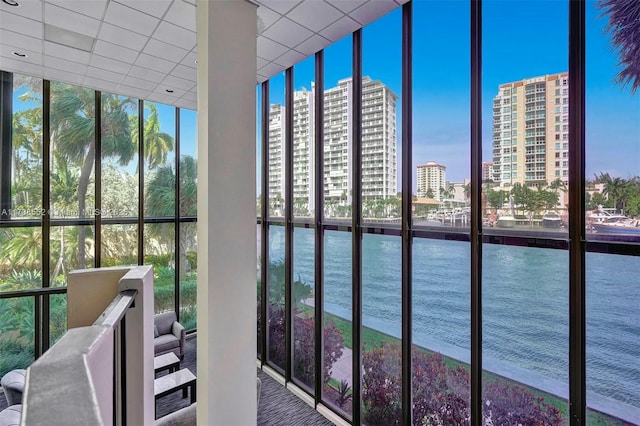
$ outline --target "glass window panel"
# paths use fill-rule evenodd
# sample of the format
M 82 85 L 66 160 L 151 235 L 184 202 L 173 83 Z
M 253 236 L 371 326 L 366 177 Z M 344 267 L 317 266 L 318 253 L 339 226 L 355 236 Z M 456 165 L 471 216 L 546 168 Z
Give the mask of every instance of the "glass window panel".
M 315 135 L 314 131 L 315 95 L 314 81 L 315 77 L 315 55 L 295 65 L 294 72 L 293 147 L 293 216 L 298 219 L 310 221 L 314 217 L 315 177 Z
M 256 216 L 261 218 L 262 212 L 262 203 L 263 199 L 262 188 L 262 151 L 263 147 L 262 134 L 262 85 L 258 84 L 256 87 L 256 195 Z
M 414 3 L 413 20 L 422 24 L 413 26 L 413 62 L 412 135 L 413 193 L 415 197 L 412 207 L 415 227 L 469 227 L 470 215 L 470 77 L 470 51 L 469 8 L 464 2 L 431 1 Z M 432 58 L 439 58 L 435 67 Z M 449 25 L 453 20 L 461 25 Z
M 50 341 L 50 346 L 56 343 L 64 334 L 67 330 L 67 294 L 55 294 L 49 296 L 50 300 L 50 315 L 49 319 Z
M 469 363 L 470 359 L 470 243 L 441 240 L 413 238 L 412 268 L 413 282 L 413 343 L 412 347 L 413 371 L 413 417 L 417 425 L 424 419 L 432 419 L 437 424 L 464 424 L 463 419 L 468 418 L 470 411 Z M 439 408 L 450 404 L 451 410 L 445 413 Z
M 640 412 L 640 365 L 640 316 L 637 311 L 640 304 L 640 288 L 638 284 L 638 271 L 640 271 L 640 257 L 592 253 L 586 253 L 586 332 L 587 390 L 588 424 L 622 424 L 621 419 L 630 424 L 637 423 Z
M 107 225 L 103 224 L 101 227 L 102 232 L 101 267 L 132 265 L 138 265 L 137 255 L 138 239 L 137 224 L 123 224 Z
M 362 168 L 361 192 L 362 196 L 362 216 L 364 222 L 377 222 L 390 223 L 400 228 L 401 199 L 398 195 L 398 161 L 401 157 L 401 121 L 402 67 L 402 7 L 396 9 L 363 28 L 362 33 L 363 80 L 362 85 L 362 136 L 361 140 Z
M 70 271 L 78 269 L 94 268 L 94 228 L 90 226 L 52 226 L 50 232 L 50 285 L 54 287 L 67 285 L 67 277 Z
M 286 174 L 285 151 L 285 134 L 286 122 L 285 99 L 285 80 L 284 73 L 280 73 L 270 79 L 269 94 L 269 99 L 270 107 L 269 111 L 268 148 L 268 158 L 269 166 L 268 170 L 269 204 L 268 215 L 271 217 L 284 217 L 285 211 L 285 178 Z
M 175 107 L 148 102 L 144 104 L 144 148 L 145 156 L 144 160 L 145 168 L 145 206 L 144 213 L 145 217 L 175 216 Z
M 502 418 L 516 419 L 524 425 L 544 419 L 544 424 L 557 425 L 567 423 L 568 355 L 569 328 L 568 303 L 569 262 L 568 251 L 486 244 L 483 249 L 483 292 L 482 296 L 483 314 L 483 400 L 483 420 Z
M 323 376 L 323 400 L 340 411 L 350 419 L 352 415 L 352 386 L 353 382 L 352 365 L 352 238 L 351 232 L 333 231 L 325 231 L 324 248 L 324 314 L 325 322 L 323 326 L 324 345 Z
M 0 323 L 2 327 L 2 331 L 0 334 L 0 376 L 4 376 L 8 372 L 15 369 L 26 369 L 34 362 L 34 297 L 24 297 L 22 298 L 0 299 Z
M 197 192 L 196 188 L 197 176 L 197 147 L 196 132 L 197 128 L 196 117 L 197 111 L 181 109 L 180 112 L 180 202 L 180 216 L 196 216 L 197 212 Z
M 39 227 L 20 227 L 18 228 L 0 228 L 0 270 L 0 291 L 26 290 L 27 289 L 38 288 L 42 286 L 42 279 L 41 274 L 42 266 L 41 262 L 42 252 L 42 229 Z
M 179 280 L 180 284 L 180 321 L 188 331 L 196 328 L 197 274 L 197 246 L 196 223 L 180 223 L 180 230 Z
M 0 216 L 4 219 L 22 219 L 26 218 L 41 219 L 42 213 L 42 80 L 32 77 L 14 74 L 13 105 L 13 127 L 11 140 L 13 156 L 12 162 L 8 165 L 4 164 L 0 167 L 11 167 L 11 210 L 8 215 L 0 211 Z M 0 141 L 1 145 L 9 141 Z
M 102 156 L 101 173 L 102 185 L 101 214 L 103 218 L 110 217 L 137 217 L 138 213 L 138 121 L 137 100 L 113 94 L 102 93 L 102 119 L 101 130 Z
M 286 360 L 285 337 L 285 235 L 285 228 L 282 226 L 269 226 L 269 259 L 267 283 L 268 289 L 268 305 L 267 309 L 268 321 L 268 360 L 278 367 L 284 370 Z
M 324 51 L 325 72 L 324 79 L 325 88 L 324 95 L 324 115 L 323 168 L 324 216 L 327 220 L 343 222 L 351 222 L 352 186 L 352 158 L 351 151 L 352 125 L 350 121 L 351 113 L 350 109 L 352 93 L 351 79 L 352 73 L 352 37 L 348 36 L 327 47 Z
M 315 380 L 315 322 L 314 318 L 315 282 L 315 229 L 295 227 L 294 231 L 293 264 L 293 285 L 292 289 L 293 309 L 293 366 L 293 376 L 307 386 L 309 391 L 313 392 Z
M 154 275 L 155 312 L 175 311 L 175 225 L 172 223 L 164 223 L 160 224 L 144 224 L 144 265 L 153 265 Z
M 632 14 L 624 9 L 624 3 L 587 0 L 586 5 L 586 78 L 585 82 L 586 98 L 585 104 L 586 180 L 587 239 L 594 240 L 640 241 L 640 145 L 638 137 L 640 133 L 640 100 L 637 89 L 640 85 L 638 77 L 637 52 L 635 62 L 631 59 L 634 51 L 632 34 L 634 26 L 630 20 L 625 29 L 624 19 Z
M 262 264 L 261 260 L 262 228 L 263 224 L 256 224 L 256 235 L 257 245 L 256 249 L 257 255 L 257 264 L 256 266 L 257 282 L 257 354 L 259 359 L 262 359 L 262 355 L 261 351 L 262 347 L 261 343 L 262 339 L 262 320 L 261 316 L 262 288 Z
M 568 2 L 522 2 L 492 1 L 483 5 L 483 109 L 484 113 L 483 142 L 484 175 L 492 178 L 484 180 L 483 197 L 485 203 L 483 218 L 487 233 L 503 233 L 503 227 L 522 234 L 547 236 L 560 239 L 567 234 L 568 168 L 566 164 L 556 165 L 554 154 L 568 150 L 555 148 L 555 123 L 568 120 L 568 113 L 555 109 L 556 82 L 568 77 Z M 499 112 L 500 107 L 509 103 L 513 95 L 520 101 L 511 108 L 517 115 L 516 123 L 518 130 L 515 134 L 501 133 L 509 123 Z M 515 147 L 520 154 L 515 161 L 505 161 L 500 150 L 506 147 Z M 536 25 L 521 25 L 524 17 L 531 22 L 544 22 L 545 30 L 542 34 Z M 509 51 L 509 66 L 504 66 L 505 51 Z
M 362 249 L 362 269 L 363 273 L 362 292 L 363 315 L 362 340 L 362 367 L 363 371 L 362 408 L 364 424 L 381 425 L 402 424 L 402 376 L 401 372 L 402 358 L 401 338 L 402 294 L 402 273 L 401 238 L 396 236 L 364 234 Z
M 95 92 L 90 89 L 51 81 L 51 112 L 50 123 L 51 145 L 50 184 L 51 207 L 50 214 L 52 219 L 61 218 L 90 218 L 94 217 L 95 197 L 94 171 L 95 155 Z M 86 263 L 80 258 L 80 265 Z

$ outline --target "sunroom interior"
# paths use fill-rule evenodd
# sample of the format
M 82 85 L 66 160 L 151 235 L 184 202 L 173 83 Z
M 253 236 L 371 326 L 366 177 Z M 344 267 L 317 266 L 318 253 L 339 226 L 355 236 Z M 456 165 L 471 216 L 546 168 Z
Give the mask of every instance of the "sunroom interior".
M 96 404 L 106 424 L 153 423 L 174 411 L 190 409 L 186 424 L 249 424 L 594 424 L 617 425 L 640 424 L 640 163 L 640 73 L 637 55 L 624 47 L 639 35 L 637 22 L 625 20 L 640 9 L 625 0 L 534 2 L 377 0 L 1 0 L 0 11 L 0 378 L 34 365 L 25 383 L 31 404 L 59 404 L 65 390 L 31 399 L 47 353 L 73 346 L 73 281 L 99 270 L 147 274 L 136 267 L 151 266 L 153 313 L 173 312 L 188 334 L 182 369 L 192 370 L 196 387 L 156 399 L 154 412 L 127 413 L 125 360 L 137 343 L 113 340 L 112 405 Z M 134 290 L 109 297 L 127 312 L 145 307 L 143 278 Z M 35 412 L 23 400 L 22 424 L 34 424 Z M 0 410 L 14 407 L 10 399 L 0 393 Z M 80 305 L 103 296 L 85 291 Z

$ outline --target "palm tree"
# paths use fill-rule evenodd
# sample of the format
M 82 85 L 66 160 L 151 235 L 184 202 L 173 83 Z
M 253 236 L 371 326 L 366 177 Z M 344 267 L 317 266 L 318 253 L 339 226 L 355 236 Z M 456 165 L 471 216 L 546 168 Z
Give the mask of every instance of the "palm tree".
M 624 198 L 625 188 L 627 184 L 626 180 L 619 177 L 612 177 L 607 173 L 600 173 L 600 175 L 596 177 L 598 181 L 603 184 L 603 195 L 606 195 L 608 199 L 613 199 L 613 207 L 617 209 L 618 207 L 618 201 Z M 623 202 L 624 205 L 624 199 Z
M 95 91 L 88 89 L 57 83 L 51 85 L 51 109 L 50 128 L 52 153 L 62 162 L 81 165 L 77 193 L 78 211 L 80 219 L 85 216 L 87 194 L 95 159 Z M 104 94 L 103 99 L 103 114 L 101 126 L 105 136 L 102 151 L 102 158 L 109 157 L 115 158 L 119 164 L 126 165 L 131 161 L 135 153 L 127 112 L 135 107 L 135 103 L 130 98 L 122 98 L 116 95 Z M 84 227 L 79 227 L 78 238 L 78 268 L 85 268 L 86 237 Z
M 149 110 L 148 116 L 144 119 L 144 154 L 147 167 L 151 170 L 167 163 L 168 153 L 174 150 L 174 138 L 169 134 L 160 131 L 160 122 L 156 104 L 151 103 L 146 103 L 144 108 Z M 133 141 L 135 150 L 137 151 L 139 138 L 138 119 L 136 116 L 130 116 L 131 137 Z
M 171 165 L 166 165 L 158 168 L 149 183 L 145 193 L 145 207 L 151 216 L 173 216 L 175 212 L 175 171 Z M 192 215 L 196 214 L 197 196 L 196 184 L 197 172 L 196 160 L 190 156 L 182 156 L 180 160 L 180 194 L 179 205 L 180 213 L 186 215 Z M 184 280 L 186 276 L 186 253 L 191 235 L 181 231 L 179 246 L 180 269 L 179 273 L 180 280 Z M 158 236 L 162 239 L 169 239 L 175 235 L 171 224 L 169 227 L 162 226 Z
M 607 30 L 613 37 L 612 41 L 614 46 L 618 51 L 620 59 L 619 64 L 622 68 L 617 77 L 618 81 L 623 87 L 630 83 L 632 93 L 640 87 L 640 2 L 637 0 L 600 0 L 600 7 L 604 10 L 604 14 L 609 16 L 609 21 Z

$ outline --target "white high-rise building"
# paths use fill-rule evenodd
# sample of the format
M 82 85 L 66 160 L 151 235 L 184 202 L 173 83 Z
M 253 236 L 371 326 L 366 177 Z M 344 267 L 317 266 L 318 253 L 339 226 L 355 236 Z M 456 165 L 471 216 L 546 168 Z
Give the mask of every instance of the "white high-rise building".
M 420 198 L 433 198 L 441 202 L 445 197 L 441 190 L 447 188 L 446 175 L 446 166 L 437 163 L 433 161 L 430 161 L 425 164 L 417 166 L 417 196 Z
M 381 82 L 364 77 L 362 91 L 362 199 L 382 199 L 396 196 L 397 189 L 396 118 L 396 95 Z M 351 107 L 353 89 L 351 77 L 339 81 L 337 86 L 325 90 L 324 95 L 324 193 L 325 200 L 347 205 L 351 203 L 352 193 L 352 118 Z M 294 91 L 293 130 L 293 170 L 294 214 L 302 215 L 314 213 L 314 192 L 315 136 L 314 132 L 315 90 L 313 86 L 311 90 Z M 285 107 L 272 104 L 270 111 L 269 140 L 269 180 L 270 198 L 280 194 L 284 199 L 284 167 Z
M 503 187 L 509 187 L 517 183 L 530 186 L 545 186 L 557 179 L 568 182 L 568 73 L 559 73 L 531 78 L 515 82 L 501 84 L 493 102 L 493 181 Z

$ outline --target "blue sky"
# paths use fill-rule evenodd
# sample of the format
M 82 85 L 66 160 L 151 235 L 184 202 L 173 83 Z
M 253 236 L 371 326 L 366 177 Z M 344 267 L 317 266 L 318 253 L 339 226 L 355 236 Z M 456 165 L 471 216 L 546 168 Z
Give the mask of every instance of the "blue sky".
M 469 2 L 460 0 L 425 1 L 414 0 L 413 79 L 413 171 L 415 188 L 415 167 L 430 160 L 446 165 L 448 181 L 461 181 L 470 176 L 469 131 L 470 77 Z M 483 160 L 491 161 L 492 101 L 500 84 L 568 70 L 568 2 L 561 0 L 484 0 L 483 5 Z M 595 0 L 588 0 L 587 5 L 586 157 L 587 177 L 603 171 L 625 178 L 640 174 L 640 93 L 632 95 L 629 88 L 615 83 L 618 59 L 605 32 L 606 21 Z M 398 96 L 398 142 L 401 137 L 401 9 L 399 8 L 363 28 L 363 74 L 382 81 Z M 351 76 L 351 35 L 325 48 L 325 87 L 334 87 L 340 79 Z M 194 111 L 182 110 L 182 154 L 195 155 L 196 125 Z M 294 88 L 311 87 L 314 76 L 313 58 L 309 58 L 294 67 Z M 270 102 L 284 103 L 284 72 L 271 79 Z M 172 108 L 160 108 L 161 130 L 174 135 L 174 114 Z M 398 144 L 398 177 L 401 171 L 401 150 Z M 257 161 L 259 167 L 260 161 L 258 148 Z
M 432 160 L 447 165 L 447 180 L 460 181 L 470 176 L 469 132 L 470 76 L 469 3 L 465 1 L 426 1 L 414 0 L 413 80 L 413 171 L 415 188 L 415 166 Z M 482 77 L 483 115 L 483 160 L 491 161 L 492 125 L 492 102 L 500 84 L 542 75 L 568 71 L 568 2 L 557 0 L 531 0 L 495 1 L 483 1 L 483 73 Z M 586 158 L 587 178 L 602 171 L 626 178 L 640 174 L 640 93 L 631 94 L 629 87 L 623 88 L 615 82 L 618 59 L 604 30 L 607 23 L 595 1 L 587 1 L 587 7 Z M 401 96 L 401 10 L 397 9 L 363 29 L 363 74 L 382 81 Z M 340 79 L 351 76 L 351 35 L 325 49 L 325 87 L 334 87 Z M 294 88 L 309 87 L 314 78 L 313 59 L 307 59 L 294 68 Z M 270 101 L 282 103 L 284 98 L 284 78 L 282 73 L 271 80 Z M 398 100 L 398 137 L 400 141 L 401 110 Z

